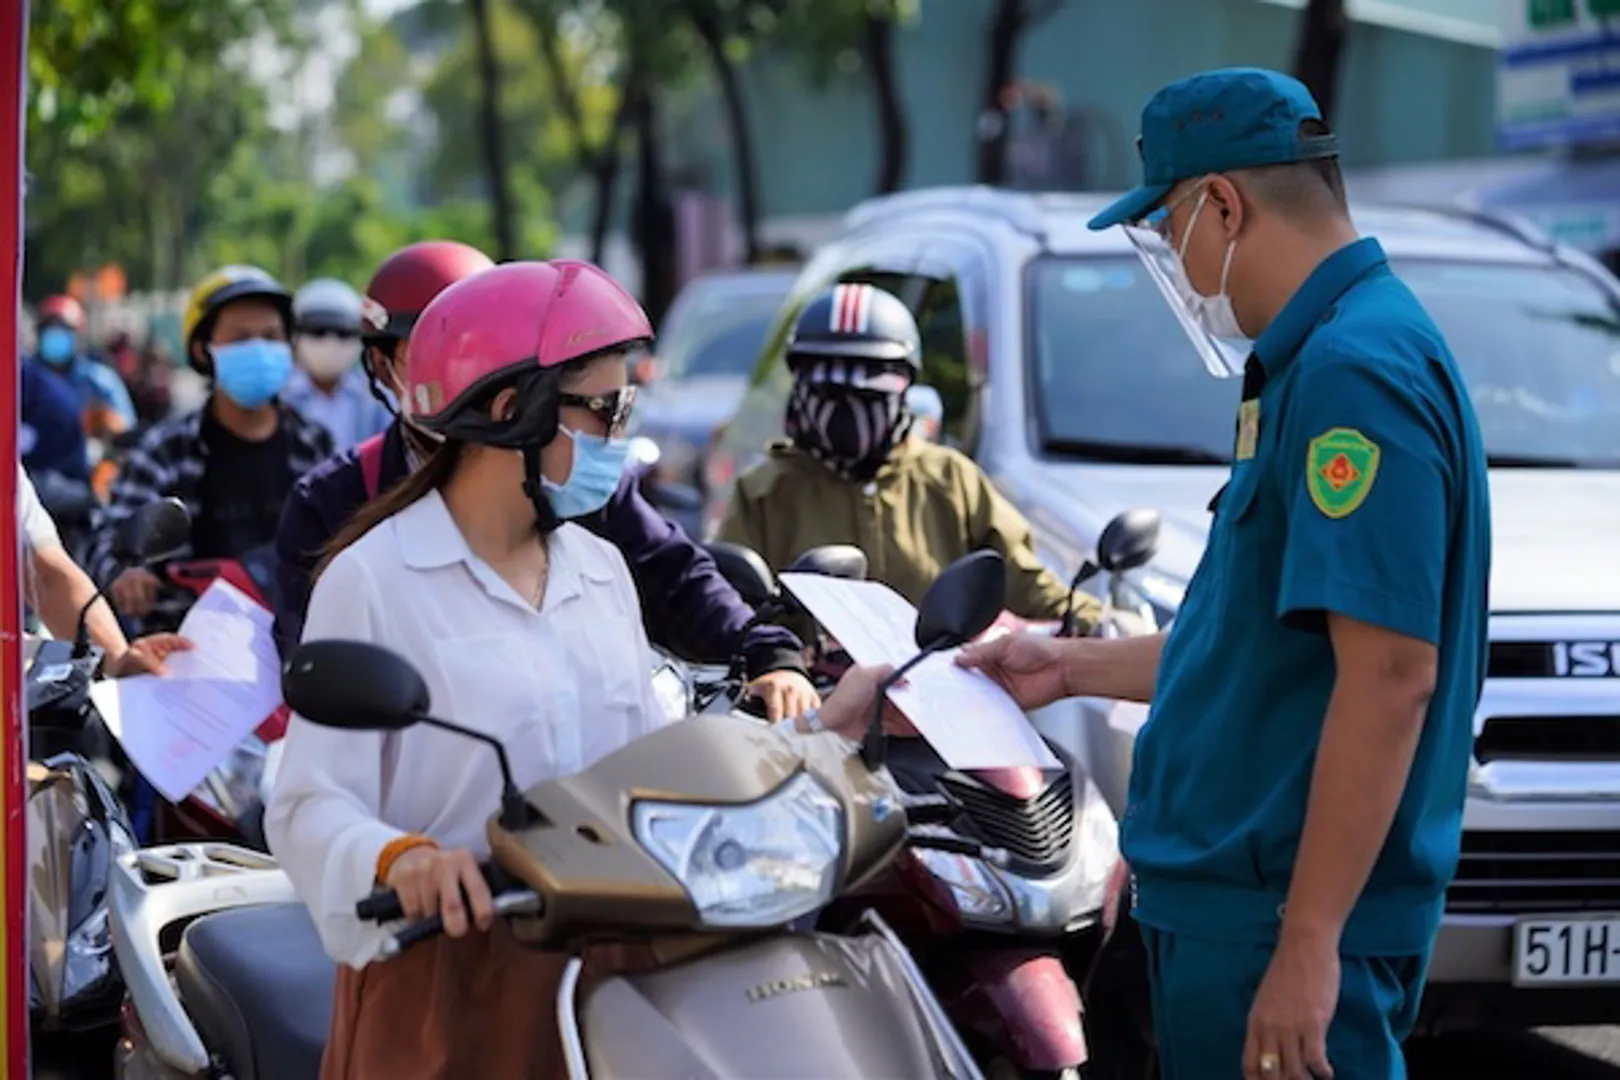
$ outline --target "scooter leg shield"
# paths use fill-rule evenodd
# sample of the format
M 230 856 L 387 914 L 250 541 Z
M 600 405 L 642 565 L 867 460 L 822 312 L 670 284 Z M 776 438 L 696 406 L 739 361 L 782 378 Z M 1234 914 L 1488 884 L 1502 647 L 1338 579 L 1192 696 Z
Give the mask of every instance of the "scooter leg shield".
M 1058 956 L 1042 952 L 995 951 L 971 955 L 966 964 L 971 988 L 963 998 L 952 1002 L 952 1013 L 964 1026 L 969 1024 L 996 1045 L 1000 1053 L 1021 1069 L 1056 1072 L 1083 1064 L 1089 1059 L 1079 992 Z
M 936 1021 L 907 977 L 897 951 L 877 934 L 850 938 L 815 934 L 776 936 L 712 953 L 649 973 L 612 977 L 594 987 L 580 1011 L 580 1033 L 592 1080 L 639 1080 L 651 1076 L 678 1076 L 692 1080 L 824 1080 L 829 1077 L 927 1077 L 975 1074 L 970 1062 L 962 1062 L 936 1035 Z M 953 1072 L 942 1072 L 941 1061 L 954 1061 Z

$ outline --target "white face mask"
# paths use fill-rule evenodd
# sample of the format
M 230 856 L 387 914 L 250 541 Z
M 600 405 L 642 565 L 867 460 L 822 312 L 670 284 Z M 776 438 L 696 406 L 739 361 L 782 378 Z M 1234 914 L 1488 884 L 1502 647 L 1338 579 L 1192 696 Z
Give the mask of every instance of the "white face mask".
M 322 380 L 337 380 L 358 362 L 360 354 L 358 339 L 329 336 L 304 335 L 299 337 L 296 350 L 299 362 L 314 378 Z
M 1197 220 L 1208 198 L 1208 188 L 1201 193 L 1190 218 L 1181 242 L 1171 263 L 1173 269 L 1172 282 L 1181 301 L 1195 321 L 1213 337 L 1235 341 L 1247 341 L 1247 336 L 1239 324 L 1227 290 L 1231 266 L 1236 244 L 1235 237 L 1229 244 L 1225 252 L 1219 292 L 1213 297 L 1202 296 L 1193 286 L 1185 270 L 1184 255 Z

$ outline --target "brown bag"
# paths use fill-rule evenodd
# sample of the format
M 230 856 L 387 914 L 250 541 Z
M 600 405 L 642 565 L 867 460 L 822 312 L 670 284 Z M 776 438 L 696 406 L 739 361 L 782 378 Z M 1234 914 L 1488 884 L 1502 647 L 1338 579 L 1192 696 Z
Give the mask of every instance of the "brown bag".
M 557 992 L 568 956 L 523 948 L 505 922 L 498 920 L 489 933 L 474 931 L 459 939 L 441 937 L 422 942 L 390 960 L 375 962 L 357 970 L 343 965 L 338 970 L 332 1027 L 322 1067 L 321 1080 L 460 1080 L 471 1077 L 551 1080 L 567 1076 L 556 1016 Z M 628 947 L 604 946 L 588 951 L 581 987 L 612 972 L 645 967 L 651 962 Z

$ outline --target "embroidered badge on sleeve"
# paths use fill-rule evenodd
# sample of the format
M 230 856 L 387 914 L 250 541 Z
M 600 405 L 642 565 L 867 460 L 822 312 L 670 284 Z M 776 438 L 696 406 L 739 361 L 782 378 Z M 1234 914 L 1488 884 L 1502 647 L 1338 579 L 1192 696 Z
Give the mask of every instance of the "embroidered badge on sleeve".
M 1379 446 L 1355 429 L 1335 427 L 1310 440 L 1307 453 L 1306 484 L 1312 501 L 1325 516 L 1336 519 L 1348 516 L 1361 506 L 1370 492 L 1377 474 L 1381 453 Z

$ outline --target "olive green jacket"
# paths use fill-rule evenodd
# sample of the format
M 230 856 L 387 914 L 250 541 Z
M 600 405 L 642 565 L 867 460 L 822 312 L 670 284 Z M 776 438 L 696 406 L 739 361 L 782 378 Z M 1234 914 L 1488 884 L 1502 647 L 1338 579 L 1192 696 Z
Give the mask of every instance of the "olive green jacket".
M 870 579 L 886 583 L 915 605 L 944 566 L 973 551 L 990 546 L 1005 557 L 1008 567 L 1007 609 L 1026 619 L 1060 619 L 1068 597 L 1068 585 L 1039 562 L 1028 521 L 994 489 L 987 476 L 971 459 L 952 449 L 914 437 L 900 444 L 869 484 L 845 480 L 787 441 L 772 443 L 766 460 L 739 477 L 717 539 L 753 547 L 778 572 L 811 547 L 851 543 L 867 554 Z M 1082 631 L 1094 624 L 1098 610 L 1095 601 L 1083 593 L 1075 600 Z

